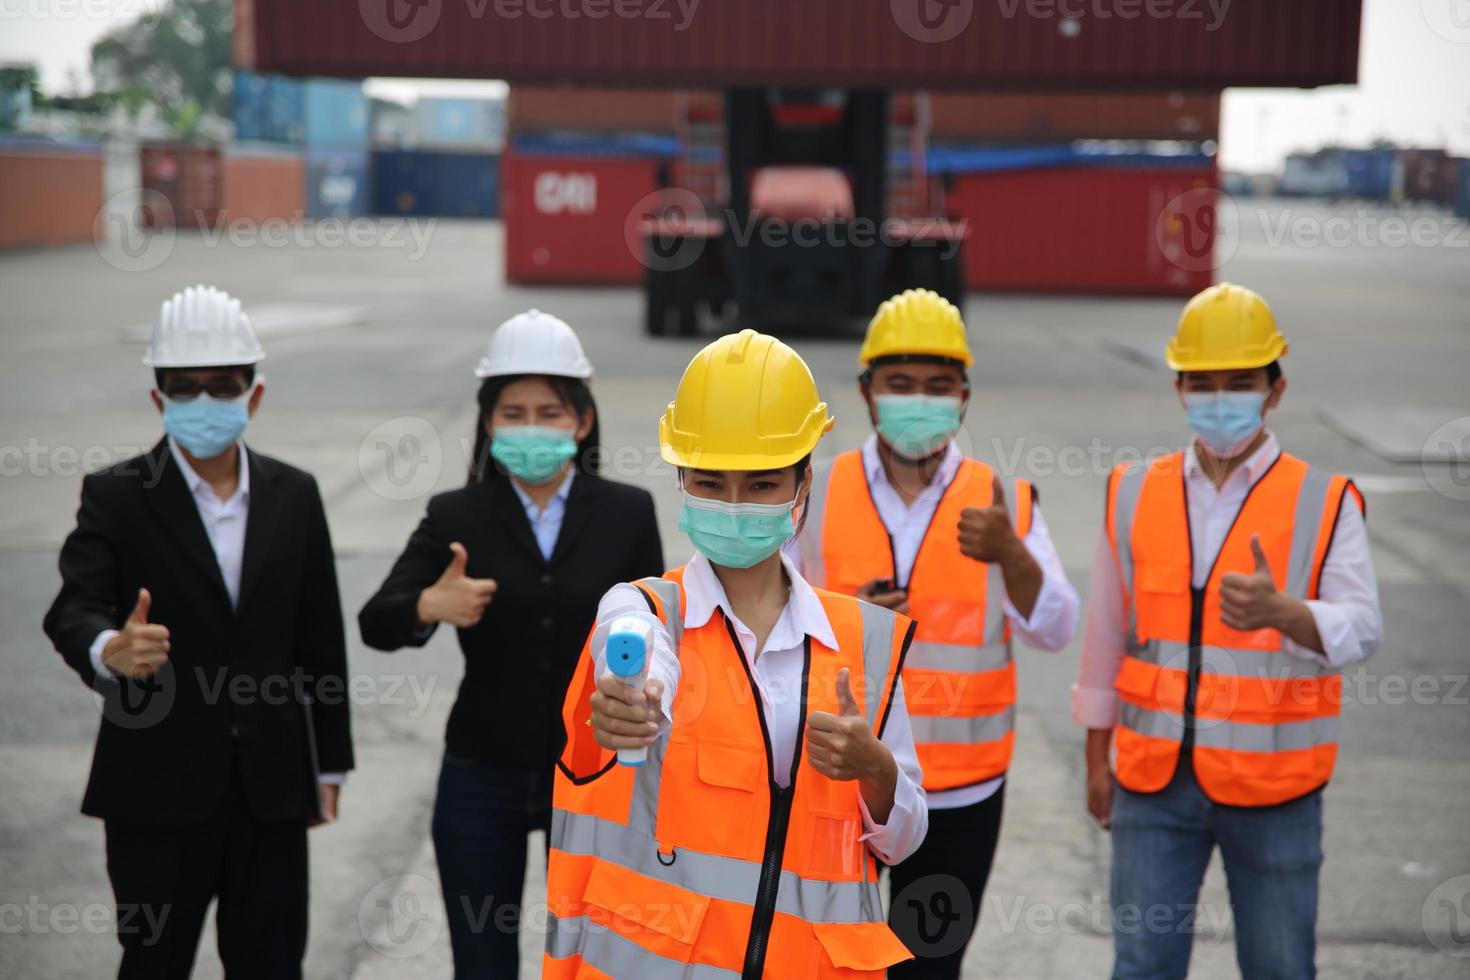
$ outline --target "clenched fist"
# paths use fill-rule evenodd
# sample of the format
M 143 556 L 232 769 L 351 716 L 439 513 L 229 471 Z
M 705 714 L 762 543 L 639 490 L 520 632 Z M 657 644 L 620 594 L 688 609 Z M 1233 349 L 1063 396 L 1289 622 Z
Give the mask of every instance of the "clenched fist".
M 991 505 L 984 508 L 966 508 L 962 512 L 958 527 L 958 536 L 961 552 L 975 561 L 990 563 L 1002 563 L 1014 557 L 1024 546 L 1012 525 L 1001 480 L 997 474 L 993 479 L 993 496 Z
M 449 546 L 453 556 L 451 562 L 434 585 L 421 591 L 417 605 L 417 615 L 420 622 L 426 624 L 444 622 L 459 628 L 472 627 L 479 622 L 498 587 L 496 580 L 471 578 L 466 574 L 467 552 L 462 543 L 454 542 Z
M 1278 626 L 1282 618 L 1281 597 L 1276 587 L 1268 561 L 1262 549 L 1258 535 L 1253 534 L 1250 542 L 1255 564 L 1254 571 L 1249 575 L 1233 572 L 1224 574 L 1221 579 L 1220 596 L 1221 620 L 1232 629 L 1247 631 Z
M 137 601 L 119 633 L 110 639 L 103 649 L 102 660 L 105 666 L 117 673 L 136 680 L 144 679 L 156 673 L 167 661 L 170 648 L 170 636 L 168 628 L 160 624 L 149 624 L 148 619 L 152 596 L 145 587 L 139 590 Z

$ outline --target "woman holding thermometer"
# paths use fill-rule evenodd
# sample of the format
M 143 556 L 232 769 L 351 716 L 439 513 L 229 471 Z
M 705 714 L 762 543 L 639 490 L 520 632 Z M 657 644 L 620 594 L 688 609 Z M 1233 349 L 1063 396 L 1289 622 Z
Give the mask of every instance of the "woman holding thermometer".
M 927 828 L 927 809 L 899 675 L 914 630 L 910 620 L 895 611 L 810 587 L 780 550 L 796 530 L 811 486 L 811 453 L 833 424 L 807 367 L 795 351 L 774 338 L 749 330 L 714 341 L 692 360 L 660 424 L 661 455 L 678 469 L 683 505 L 680 523 L 698 552 L 684 568 L 615 587 L 604 597 L 563 708 L 568 740 L 558 764 L 550 839 L 548 936 L 543 975 L 547 978 L 689 976 L 875 978 L 911 955 L 887 926 L 877 884 L 878 862 L 897 863 L 916 850 Z

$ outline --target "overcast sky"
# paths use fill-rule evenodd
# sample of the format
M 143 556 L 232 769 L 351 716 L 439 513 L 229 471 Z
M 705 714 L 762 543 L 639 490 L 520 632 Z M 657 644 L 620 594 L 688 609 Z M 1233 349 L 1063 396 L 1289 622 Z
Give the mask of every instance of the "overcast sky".
M 1308 90 L 1227 90 L 1223 107 L 1221 150 L 1223 165 L 1237 169 L 1269 169 L 1294 150 L 1311 149 L 1330 141 L 1361 146 L 1380 136 L 1404 145 L 1445 146 L 1460 155 L 1470 156 L 1470 0 L 1365 0 L 1359 85 Z M 48 92 L 71 91 L 73 77 L 90 88 L 87 67 L 90 47 L 106 30 L 157 9 L 165 0 L 0 0 L 0 62 L 36 62 L 41 68 L 43 88 Z M 374 84 L 374 90 L 396 94 L 431 88 L 438 91 L 467 89 L 463 83 L 426 83 L 420 86 L 385 80 Z

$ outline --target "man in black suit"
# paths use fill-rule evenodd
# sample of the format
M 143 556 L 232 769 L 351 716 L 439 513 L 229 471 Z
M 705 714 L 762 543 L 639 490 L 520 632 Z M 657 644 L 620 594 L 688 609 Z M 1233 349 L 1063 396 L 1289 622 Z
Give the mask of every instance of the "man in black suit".
M 264 394 L 254 366 L 265 355 L 236 299 L 200 285 L 165 302 L 145 363 L 153 367 L 166 436 L 150 452 L 84 478 L 77 525 L 60 552 L 61 589 L 45 619 L 45 631 L 68 664 L 103 697 L 103 713 L 82 812 L 105 820 L 107 864 L 116 899 L 122 977 L 188 977 L 208 904 L 217 898 L 218 947 L 229 977 L 299 978 L 307 931 L 307 827 L 334 819 L 341 782 L 353 763 L 347 694 L 345 640 L 331 543 L 320 495 L 311 475 L 249 449 L 240 437 Z

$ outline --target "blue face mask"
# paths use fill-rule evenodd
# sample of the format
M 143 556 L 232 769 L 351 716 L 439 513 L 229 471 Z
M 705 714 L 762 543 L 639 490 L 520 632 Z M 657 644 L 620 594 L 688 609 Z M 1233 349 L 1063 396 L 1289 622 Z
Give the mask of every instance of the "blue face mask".
M 232 399 L 216 399 L 204 393 L 185 401 L 175 401 L 163 395 L 163 430 L 196 459 L 211 459 L 225 452 L 243 433 L 249 421 L 249 402 L 251 392 Z
M 908 459 L 924 459 L 939 451 L 960 428 L 961 398 L 953 396 L 905 395 L 883 394 L 874 396 L 878 416 L 877 431 L 895 452 Z
M 678 528 L 687 533 L 696 549 L 715 565 L 741 569 L 752 567 L 776 553 L 795 533 L 793 514 L 794 501 L 776 505 L 736 504 L 696 497 L 686 491 Z
M 1243 452 L 1263 426 L 1263 407 L 1268 393 L 1257 391 L 1220 391 L 1216 392 L 1185 392 L 1184 397 L 1188 423 L 1213 456 L 1220 459 L 1231 459 Z
M 547 426 L 495 426 L 492 434 L 491 457 L 510 473 L 530 484 L 541 484 L 550 481 L 578 451 L 573 430 Z

